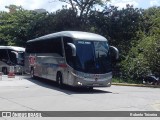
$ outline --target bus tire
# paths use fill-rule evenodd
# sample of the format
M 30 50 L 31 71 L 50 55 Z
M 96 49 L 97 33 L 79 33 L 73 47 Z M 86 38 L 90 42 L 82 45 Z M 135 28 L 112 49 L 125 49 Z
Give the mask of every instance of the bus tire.
M 35 78 L 34 72 L 34 68 L 31 68 L 30 74 L 31 76 L 31 78 Z
M 61 88 L 63 86 L 63 82 L 62 75 L 60 72 L 58 72 L 56 77 L 56 81 Z
M 2 71 L 4 74 L 5 75 L 7 75 L 8 72 L 6 67 L 4 67 L 3 66 Z

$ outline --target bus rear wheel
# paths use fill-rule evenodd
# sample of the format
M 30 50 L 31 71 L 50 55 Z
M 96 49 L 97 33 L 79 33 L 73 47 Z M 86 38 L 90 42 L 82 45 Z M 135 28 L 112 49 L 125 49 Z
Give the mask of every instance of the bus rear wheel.
M 60 87 L 64 85 L 63 84 L 62 74 L 58 72 L 56 77 L 56 81 Z

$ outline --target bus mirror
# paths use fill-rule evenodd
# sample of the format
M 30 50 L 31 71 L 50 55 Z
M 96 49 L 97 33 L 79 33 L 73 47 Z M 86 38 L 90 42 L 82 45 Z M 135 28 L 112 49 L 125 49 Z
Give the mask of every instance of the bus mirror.
M 115 61 L 119 59 L 119 51 L 116 47 L 112 46 L 110 46 L 110 52 L 111 58 L 114 62 Z
M 18 53 L 14 51 L 12 51 L 10 52 L 16 55 L 16 58 L 18 58 Z
M 72 51 L 72 56 L 76 56 L 76 46 L 72 43 L 66 43 L 71 47 Z

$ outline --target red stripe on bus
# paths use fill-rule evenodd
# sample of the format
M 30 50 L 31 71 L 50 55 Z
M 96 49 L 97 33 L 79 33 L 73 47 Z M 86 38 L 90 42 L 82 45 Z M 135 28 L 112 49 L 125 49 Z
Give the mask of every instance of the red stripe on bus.
M 65 64 L 59 64 L 59 67 L 66 68 L 68 66 Z

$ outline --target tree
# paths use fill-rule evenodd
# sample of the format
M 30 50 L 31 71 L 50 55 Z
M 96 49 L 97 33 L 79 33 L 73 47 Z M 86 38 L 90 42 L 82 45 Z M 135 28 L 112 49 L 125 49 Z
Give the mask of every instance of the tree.
M 122 68 L 124 75 L 128 78 L 135 79 L 133 80 L 138 80 L 147 75 L 151 74 L 155 74 L 160 73 L 160 36 L 158 37 L 152 36 L 146 37 L 146 36 L 140 40 L 138 45 L 136 47 L 132 47 L 128 55 L 124 61 L 122 61 Z
M 12 5 L 8 5 L 10 6 L 5 6 L 5 8 L 9 9 L 10 14 L 11 13 L 14 13 L 19 10 L 20 10 L 24 9 L 20 6 Z
M 152 74 L 159 75 L 160 77 L 160 33 L 159 35 L 160 31 L 160 7 L 152 7 L 154 8 L 150 8 L 144 11 L 143 16 L 143 27 L 140 32 L 136 32 L 141 34 L 139 38 L 140 38 L 134 45 L 133 43 L 131 50 L 130 50 L 128 55 L 127 55 L 125 60 L 121 62 L 123 73 L 126 77 L 136 80 L 138 80 L 147 75 Z
M 38 37 L 47 33 L 48 32 L 44 32 L 44 29 L 46 29 L 46 30 L 51 27 L 47 24 L 52 23 L 45 20 L 48 16 L 47 13 L 44 13 L 40 14 L 33 11 L 24 10 L 23 8 L 19 9 L 16 9 L 16 11 L 7 13 L 8 12 L 1 13 L 0 23 L 1 23 L 0 29 L 1 37 L 1 43 L 3 43 L 3 45 L 10 45 L 25 46 L 26 41 L 33 38 Z M 15 8 L 20 8 L 13 5 L 11 5 Z M 48 28 L 45 27 L 48 25 Z M 9 9 L 11 8 L 9 7 L 8 7 Z M 38 28 L 40 29 L 35 29 Z M 42 26 L 40 27 L 38 26 Z
M 142 20 L 143 24 L 143 30 L 147 36 L 148 35 L 160 34 L 160 29 L 159 31 L 160 27 L 160 7 L 152 7 L 150 8 L 145 10 L 143 14 L 143 22 Z
M 54 30 L 56 31 L 71 30 L 79 30 L 81 29 L 80 22 L 80 21 L 75 12 L 71 9 L 69 9 L 63 8 L 63 9 L 56 11 L 56 12 L 54 20 L 54 24 L 55 28 Z
M 136 37 L 136 33 L 142 28 L 142 22 L 141 22 L 143 18 L 143 11 L 142 9 L 134 8 L 133 6 L 127 5 L 126 8 L 120 9 L 114 6 L 109 6 L 111 7 L 106 6 L 104 10 L 102 12 L 98 11 L 94 11 L 90 12 L 90 14 L 89 19 L 92 30 L 104 36 L 109 39 L 110 44 L 117 46 L 121 53 L 121 55 L 127 55 L 128 51 L 130 50 L 132 41 L 135 40 L 132 38 Z M 127 47 L 126 45 L 127 43 Z
M 72 9 L 68 9 L 64 8 L 61 10 L 59 10 L 54 13 L 47 13 L 49 12 L 41 13 L 37 13 L 36 11 L 32 11 L 21 9 L 16 10 L 15 12 L 11 12 L 7 13 L 8 12 L 2 12 L 0 15 L 0 25 L 1 23 L 0 30 L 0 43 L 4 45 L 10 45 L 25 46 L 26 41 L 32 39 L 48 34 L 64 30 L 77 30 L 77 28 L 81 29 L 79 22 L 79 20 L 75 13 L 74 13 Z
M 79 12 L 79 16 L 82 21 L 85 19 L 86 19 L 90 11 L 98 5 L 104 6 L 103 5 L 107 2 L 111 0 L 60 0 L 58 1 L 64 2 L 70 5 L 71 5 L 72 10 L 76 13 L 77 13 Z M 84 19 L 83 18 L 84 16 Z
M 12 23 L 13 25 L 14 21 L 15 20 L 10 19 L 11 15 L 6 12 L 1 12 L 0 15 L 1 16 L 0 19 L 0 25 L 1 23 L 0 28 L 0 41 L 1 45 L 8 45 L 9 42 L 11 45 L 14 45 L 13 39 L 11 35 L 10 34 L 10 30 L 13 29 Z

